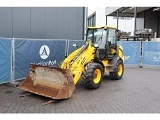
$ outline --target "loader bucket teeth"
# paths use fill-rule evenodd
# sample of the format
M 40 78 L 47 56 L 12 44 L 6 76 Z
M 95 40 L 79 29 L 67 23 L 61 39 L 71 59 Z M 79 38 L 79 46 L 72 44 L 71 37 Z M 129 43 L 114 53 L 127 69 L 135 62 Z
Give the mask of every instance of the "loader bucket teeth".
M 24 81 L 19 87 L 20 89 L 28 91 L 32 93 L 34 93 L 43 96 L 48 97 L 54 99 L 65 99 L 70 98 L 72 94 L 74 89 L 75 89 L 74 80 L 73 82 L 73 77 L 70 70 L 63 69 L 59 68 L 46 66 L 34 65 L 30 65 L 30 69 L 29 73 L 27 77 Z

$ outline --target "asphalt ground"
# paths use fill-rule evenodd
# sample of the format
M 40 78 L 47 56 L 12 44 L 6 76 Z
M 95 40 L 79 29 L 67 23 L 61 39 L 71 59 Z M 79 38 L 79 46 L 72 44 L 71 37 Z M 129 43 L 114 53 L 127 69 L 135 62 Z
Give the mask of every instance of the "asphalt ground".
M 0 113 L 160 113 L 160 67 L 154 67 L 144 66 L 143 68 L 139 68 L 137 64 L 137 66 L 125 66 L 124 74 L 122 80 L 111 80 L 106 72 L 102 82 L 100 88 L 93 90 L 88 90 L 82 85 L 80 81 L 76 86 L 76 88 L 73 93 L 71 98 L 64 100 L 58 100 L 46 105 L 41 105 L 51 99 L 45 97 L 33 94 L 23 97 L 19 97 L 26 92 L 21 90 L 16 87 L 12 87 L 5 84 L 0 84 Z

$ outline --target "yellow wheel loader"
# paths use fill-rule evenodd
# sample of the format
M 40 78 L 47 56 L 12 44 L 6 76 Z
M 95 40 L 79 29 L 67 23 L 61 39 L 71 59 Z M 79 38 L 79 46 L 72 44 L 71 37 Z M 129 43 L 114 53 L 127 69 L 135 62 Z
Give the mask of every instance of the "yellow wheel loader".
M 124 60 L 123 49 L 121 46 L 117 45 L 116 28 L 107 26 L 102 26 L 104 27 L 88 27 L 87 29 L 86 40 L 86 44 L 74 51 L 69 55 L 65 58 L 60 67 L 54 67 L 35 65 L 31 64 L 30 66 L 30 70 L 28 75 L 24 81 L 19 87 L 20 89 L 24 90 L 40 95 L 54 99 L 65 99 L 70 98 L 75 88 L 76 83 L 80 80 L 82 80 L 82 82 L 86 88 L 93 89 L 97 89 L 100 85 L 103 78 L 103 76 L 105 72 L 109 72 L 111 79 L 118 80 L 122 78 L 124 70 Z

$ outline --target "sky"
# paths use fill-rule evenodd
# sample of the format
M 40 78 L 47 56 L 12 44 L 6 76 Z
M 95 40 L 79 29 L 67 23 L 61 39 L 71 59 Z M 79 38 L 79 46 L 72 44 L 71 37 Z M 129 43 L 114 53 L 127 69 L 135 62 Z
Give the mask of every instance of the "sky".
M 39 7 L 53 7 L 57 6 L 66 7 L 64 6 L 73 7 L 71 6 L 77 7 L 75 6 L 79 7 L 83 6 L 88 7 L 88 16 L 96 10 L 96 7 L 104 8 L 107 7 L 111 7 L 128 6 L 157 6 L 157 4 L 159 0 L 154 0 L 147 2 L 145 1 L 147 0 L 96 0 L 98 1 L 94 0 L 0 0 L 0 6 L 11 7 L 11 6 L 20 7 L 34 7 L 38 6 Z

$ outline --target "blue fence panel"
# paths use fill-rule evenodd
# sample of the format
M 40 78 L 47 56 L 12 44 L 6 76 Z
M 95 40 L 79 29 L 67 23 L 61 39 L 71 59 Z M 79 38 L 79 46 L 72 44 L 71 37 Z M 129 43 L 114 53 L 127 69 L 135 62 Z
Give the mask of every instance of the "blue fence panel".
M 6 83 L 10 81 L 11 81 L 11 39 L 0 38 L 0 83 Z
M 68 40 L 68 55 L 78 48 L 82 47 L 85 43 L 85 41 L 83 40 Z M 76 44 L 77 46 L 78 47 L 74 47 L 73 44 Z
M 64 59 L 65 57 L 66 41 L 68 40 L 32 40 L 22 39 L 24 40 L 19 39 L 15 39 L 15 66 L 15 74 L 14 79 L 17 80 L 22 79 L 26 77 L 29 71 L 29 64 L 35 64 L 49 66 L 56 66 L 60 65 L 60 61 L 61 63 Z
M 140 41 L 118 41 L 118 44 L 122 46 L 123 48 L 125 60 L 124 59 L 124 64 L 139 64 L 140 60 L 140 51 L 141 53 L 140 48 L 141 48 L 140 45 L 141 45 Z
M 160 63 L 160 42 L 155 42 L 149 41 L 151 42 L 143 42 L 143 56 L 142 63 L 145 65 L 158 65 L 159 67 Z

